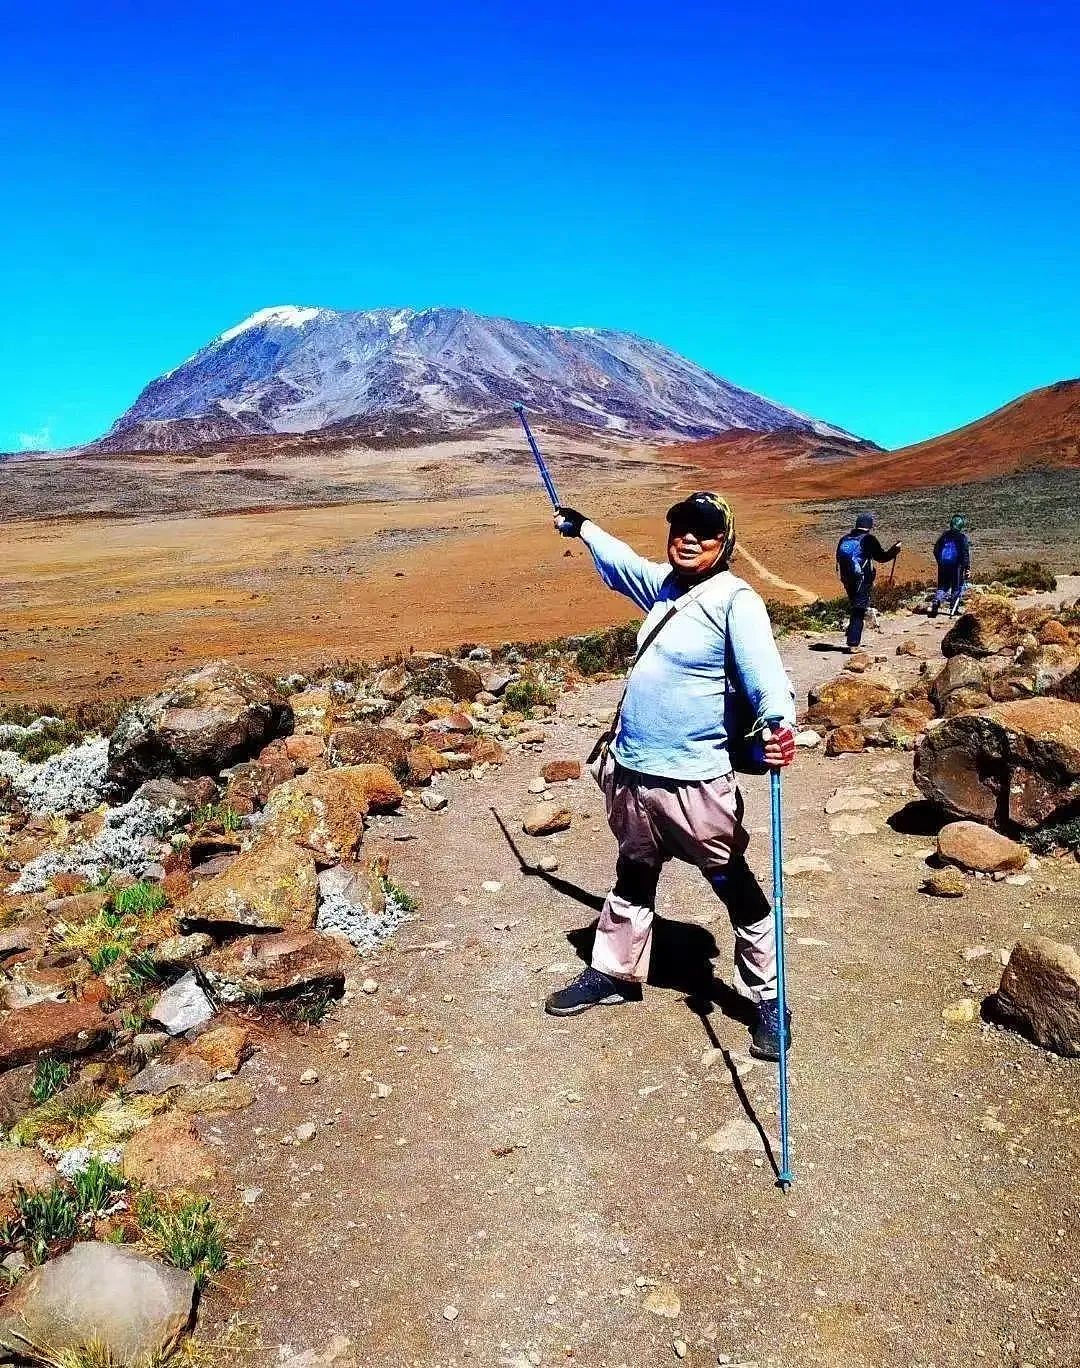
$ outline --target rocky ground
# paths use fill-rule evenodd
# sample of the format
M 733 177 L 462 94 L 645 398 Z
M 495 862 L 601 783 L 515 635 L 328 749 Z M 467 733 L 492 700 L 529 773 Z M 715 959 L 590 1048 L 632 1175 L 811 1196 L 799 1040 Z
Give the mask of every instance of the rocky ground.
M 38 1069 L 17 1019 L 91 1007 L 111 1031 L 96 1084 L 128 1108 L 149 1097 L 118 1143 L 129 1184 L 167 1193 L 198 1179 L 229 1232 L 233 1265 L 207 1280 L 195 1343 L 230 1364 L 377 1365 L 727 1363 L 773 1365 L 1065 1365 L 1078 1357 L 1076 1192 L 1080 1099 L 1076 1062 L 1028 1038 L 1056 1029 L 1058 1050 L 1080 1045 L 1062 963 L 1039 961 L 1010 991 L 1025 1036 L 992 1021 L 1004 962 L 1019 939 L 1076 943 L 1077 861 L 997 844 L 982 826 L 944 835 L 912 779 L 913 744 L 924 789 L 941 783 L 940 738 L 970 715 L 940 682 L 940 643 L 951 623 L 888 617 L 836 683 L 842 657 L 803 636 L 784 641 L 784 656 L 824 743 L 804 747 L 786 779 L 788 941 L 796 1042 L 791 1062 L 795 1185 L 785 1196 L 774 1185 L 776 1070 L 748 1059 L 745 1015 L 730 990 L 730 930 L 706 883 L 685 867 L 663 880 L 653 982 L 643 1004 L 560 1022 L 542 1015 L 542 997 L 580 967 L 615 856 L 596 788 L 544 765 L 584 757 L 619 690 L 617 680 L 562 691 L 553 715 L 520 719 L 504 676 L 531 670 L 515 660 L 462 662 L 483 687 L 478 705 L 409 701 L 427 693 L 475 692 L 477 682 L 430 660 L 352 690 L 294 693 L 289 740 L 275 698 L 248 697 L 242 735 L 216 733 L 213 745 L 260 754 L 210 791 L 144 789 L 164 737 L 198 770 L 180 697 L 124 723 L 102 763 L 130 803 L 213 799 L 218 811 L 136 833 L 143 864 L 126 878 L 168 890 L 160 927 L 135 920 L 131 945 L 103 974 L 42 961 L 42 933 L 57 922 L 55 850 L 77 851 L 71 877 L 101 855 L 101 832 L 30 822 L 9 833 L 9 937 L 28 932 L 9 958 L 5 1082 Z M 1021 735 L 1013 708 L 1068 678 L 1068 645 L 1012 606 L 981 612 L 952 639 L 975 646 L 963 683 L 991 735 Z M 169 975 L 202 1019 L 156 1031 L 142 1071 L 118 972 L 166 931 L 203 941 L 169 949 Z M 1010 829 L 1047 830 L 1075 804 L 1062 765 L 1080 744 L 1063 730 L 1024 763 L 1045 780 L 1051 750 L 1058 806 L 1031 780 Z M 762 780 L 745 782 L 754 868 L 768 878 L 767 794 Z M 995 788 L 996 770 L 984 764 L 946 795 L 957 817 Z M 85 1233 L 116 1234 L 166 1268 L 170 1258 L 121 1213 Z M 8 764 L 24 805 L 61 782 Z M 314 983 L 326 988 L 318 1027 L 285 1008 Z M 81 1015 L 49 1052 L 80 1052 Z M 57 1139 L 17 1150 L 55 1163 Z M 362 957 L 329 933 L 351 931 Z M 566 676 L 550 661 L 535 680 Z

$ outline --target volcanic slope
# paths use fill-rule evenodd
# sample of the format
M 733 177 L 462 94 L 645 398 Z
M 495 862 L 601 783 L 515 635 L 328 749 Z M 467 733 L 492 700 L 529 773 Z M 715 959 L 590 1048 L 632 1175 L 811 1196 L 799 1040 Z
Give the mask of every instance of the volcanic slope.
M 610 329 L 533 325 L 452 308 L 339 311 L 323 308 L 279 306 L 262 310 L 229 329 L 182 364 L 151 382 L 95 448 L 109 451 L 186 450 L 242 436 L 321 431 L 349 432 L 355 423 L 369 430 L 373 419 L 399 434 L 455 432 L 492 419 L 504 421 L 517 401 L 538 414 L 589 429 L 632 436 L 697 437 L 732 429 L 768 431 L 781 428 L 843 440 L 849 434 L 736 386 L 660 344 Z

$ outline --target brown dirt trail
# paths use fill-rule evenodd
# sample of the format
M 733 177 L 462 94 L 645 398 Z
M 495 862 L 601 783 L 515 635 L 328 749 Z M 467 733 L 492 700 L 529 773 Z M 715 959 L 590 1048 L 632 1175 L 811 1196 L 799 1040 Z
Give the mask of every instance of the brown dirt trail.
M 541 757 L 520 754 L 478 780 L 450 780 L 451 808 L 435 816 L 416 806 L 384 824 L 397 879 L 417 892 L 421 911 L 359 974 L 379 980 L 376 994 L 353 990 L 319 1032 L 271 1045 L 248 1066 L 260 1088 L 256 1107 L 215 1121 L 207 1134 L 228 1158 L 231 1190 L 265 1189 L 243 1216 L 240 1242 L 253 1251 L 246 1280 L 210 1291 L 203 1312 L 209 1334 L 239 1313 L 249 1332 L 229 1362 L 275 1365 L 283 1345 L 320 1351 L 336 1333 L 350 1338 L 354 1363 L 389 1368 L 578 1364 L 614 1368 L 685 1361 L 794 1367 L 897 1368 L 1076 1363 L 1079 1344 L 1076 1169 L 1080 1156 L 1079 1069 L 996 1029 L 943 1024 L 943 1005 L 996 987 L 999 946 L 1010 946 L 1026 924 L 1055 937 L 1076 939 L 1077 866 L 1045 860 L 1027 887 L 971 881 L 966 898 L 943 903 L 918 894 L 928 837 L 892 832 L 883 821 L 913 797 L 909 756 L 879 752 L 836 760 L 802 753 L 785 783 L 788 855 L 822 853 L 835 872 L 789 880 L 788 938 L 796 1039 L 792 1060 L 794 1189 L 782 1196 L 763 1153 L 714 1153 L 701 1143 L 729 1121 L 747 1117 L 775 1136 L 776 1070 L 759 1063 L 737 1082 L 734 1056 L 748 1041 L 729 991 L 731 934 L 710 889 L 692 869 L 672 866 L 662 881 L 654 979 L 643 1003 L 560 1022 L 542 1015 L 542 997 L 579 967 L 614 861 L 599 794 L 587 779 L 557 790 L 575 812 L 571 831 L 543 842 L 515 835 L 527 860 L 555 852 L 560 868 L 552 877 L 525 872 L 491 814 L 495 805 L 516 833 Z M 883 799 L 877 836 L 834 836 L 821 809 L 837 785 L 868 783 Z M 594 736 L 575 721 L 615 697 L 614 682 L 564 698 L 542 756 L 586 753 Z M 753 862 L 763 878 L 768 866 L 767 793 L 762 780 L 745 783 Z M 795 640 L 783 648 L 800 690 L 836 670 L 839 658 Z M 941 625 L 897 618 L 867 644 L 890 655 L 902 632 L 936 647 Z M 284 1143 L 309 1119 L 319 1126 L 311 1144 Z M 995 953 L 967 964 L 959 951 L 982 943 Z M 648 1308 L 662 1292 L 674 1314 L 668 1319 Z M 319 1083 L 298 1086 L 310 1067 Z

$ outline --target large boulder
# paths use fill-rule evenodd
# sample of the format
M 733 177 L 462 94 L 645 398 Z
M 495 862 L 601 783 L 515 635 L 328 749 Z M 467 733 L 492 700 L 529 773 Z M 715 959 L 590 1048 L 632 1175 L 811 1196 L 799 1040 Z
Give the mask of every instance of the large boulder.
M 0 1071 L 33 1062 L 41 1055 L 69 1057 L 90 1051 L 108 1034 L 109 1024 L 97 999 L 86 997 L 67 1001 L 46 1000 L 8 1012 L 0 1022 Z
M 0 1198 L 7 1197 L 20 1189 L 27 1192 L 41 1192 L 53 1188 L 58 1178 L 53 1167 L 36 1148 L 3 1144 L 0 1148 Z
M 1027 632 L 1027 627 L 1017 621 L 1016 611 L 1010 599 L 983 593 L 970 599 L 963 614 L 942 640 L 942 653 L 947 657 L 958 655 L 984 657 L 1013 649 Z
M 938 712 L 944 714 L 950 694 L 960 689 L 970 689 L 985 692 L 986 684 L 983 668 L 975 658 L 961 654 L 948 659 L 929 685 L 929 696 Z
M 408 747 L 400 735 L 392 729 L 367 723 L 354 723 L 337 728 L 330 736 L 328 745 L 330 764 L 337 767 L 365 764 L 384 765 L 398 780 L 404 780 L 408 772 Z
M 403 800 L 403 791 L 389 770 L 382 764 L 360 764 L 322 771 L 312 771 L 281 786 L 272 793 L 265 809 L 264 836 L 280 841 L 290 841 L 312 852 L 320 865 L 332 865 L 351 858 L 362 843 L 365 817 L 369 811 L 384 812 L 395 810 Z
M 1019 1025 L 1039 1044 L 1067 1056 L 1080 1056 L 1080 955 L 1074 947 L 1039 936 L 1031 936 L 1020 941 L 1015 947 L 1003 972 L 997 995 L 997 1006 L 1001 1015 Z
M 972 871 L 988 873 L 1016 871 L 1024 868 L 1029 858 L 1029 851 L 1019 843 L 981 823 L 972 821 L 959 821 L 946 824 L 937 835 L 937 854 L 942 861 Z
M 895 679 L 884 673 L 868 672 L 860 675 L 842 672 L 840 676 L 811 691 L 809 697 L 810 706 L 806 716 L 807 723 L 815 727 L 834 728 L 857 723 L 867 718 L 887 715 L 899 700 L 899 690 Z
M 209 1182 L 218 1173 L 218 1163 L 212 1150 L 199 1139 L 193 1123 L 188 1117 L 169 1111 L 136 1133 L 125 1146 L 122 1163 L 124 1178 L 156 1189 L 187 1188 Z
M 147 778 L 210 775 L 259 752 L 272 738 L 291 729 L 293 719 L 290 705 L 274 684 L 227 661 L 215 661 L 190 674 L 168 680 L 161 691 L 135 704 L 123 715 L 108 744 L 108 772 L 110 779 L 129 791 Z
M 302 849 L 291 840 L 267 831 L 235 859 L 224 873 L 196 884 L 177 909 L 176 916 L 185 930 L 226 930 L 246 927 L 253 930 L 276 931 L 288 928 L 309 928 L 315 920 L 317 880 L 315 859 L 310 849 Z
M 1030 698 L 952 717 L 926 734 L 915 751 L 914 781 L 924 795 L 953 815 L 1001 827 L 1015 827 L 1029 830 L 1072 816 L 1080 807 L 1080 704 L 1054 698 Z
M 127 1367 L 168 1355 L 192 1322 L 196 1284 L 192 1275 L 111 1243 L 85 1242 L 26 1274 L 8 1297 L 0 1325 L 0 1342 L 13 1356 L 38 1361 L 45 1352 L 51 1362 L 68 1351 L 75 1352 L 93 1346 L 100 1360 Z
M 304 991 L 320 990 L 338 998 L 344 990 L 345 974 L 351 958 L 347 945 L 339 938 L 322 935 L 316 932 L 287 932 L 282 934 L 245 937 L 226 946 L 203 962 L 199 969 L 220 1001 L 232 1003 L 293 995 Z

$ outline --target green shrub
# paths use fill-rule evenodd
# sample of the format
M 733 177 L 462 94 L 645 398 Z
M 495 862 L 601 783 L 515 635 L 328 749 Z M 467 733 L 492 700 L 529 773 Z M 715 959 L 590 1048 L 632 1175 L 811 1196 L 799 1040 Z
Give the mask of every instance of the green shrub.
M 577 648 L 574 659 L 578 670 L 586 677 L 604 673 L 618 673 L 630 668 L 636 653 L 639 623 L 620 625 L 604 631 L 591 634 Z
M 503 699 L 506 709 L 529 716 L 533 708 L 551 703 L 551 696 L 548 690 L 535 679 L 524 678 L 510 684 L 504 692 Z
M 95 948 L 88 953 L 88 959 L 92 968 L 96 974 L 100 974 L 113 965 L 122 957 L 125 947 L 122 942 L 112 941 Z
M 1059 823 L 1047 826 L 1025 835 L 1022 840 L 1038 855 L 1050 855 L 1057 850 L 1067 850 L 1080 855 L 1080 815 Z
M 5 742 L 3 748 L 14 752 L 27 763 L 36 764 L 45 761 L 83 739 L 83 733 L 71 723 L 63 720 L 49 721 L 39 730 Z
M 1011 588 L 1022 590 L 1049 592 L 1056 590 L 1057 586 L 1056 576 L 1040 562 L 1032 560 L 1026 560 L 1013 564 L 999 563 L 994 567 L 993 578 Z

